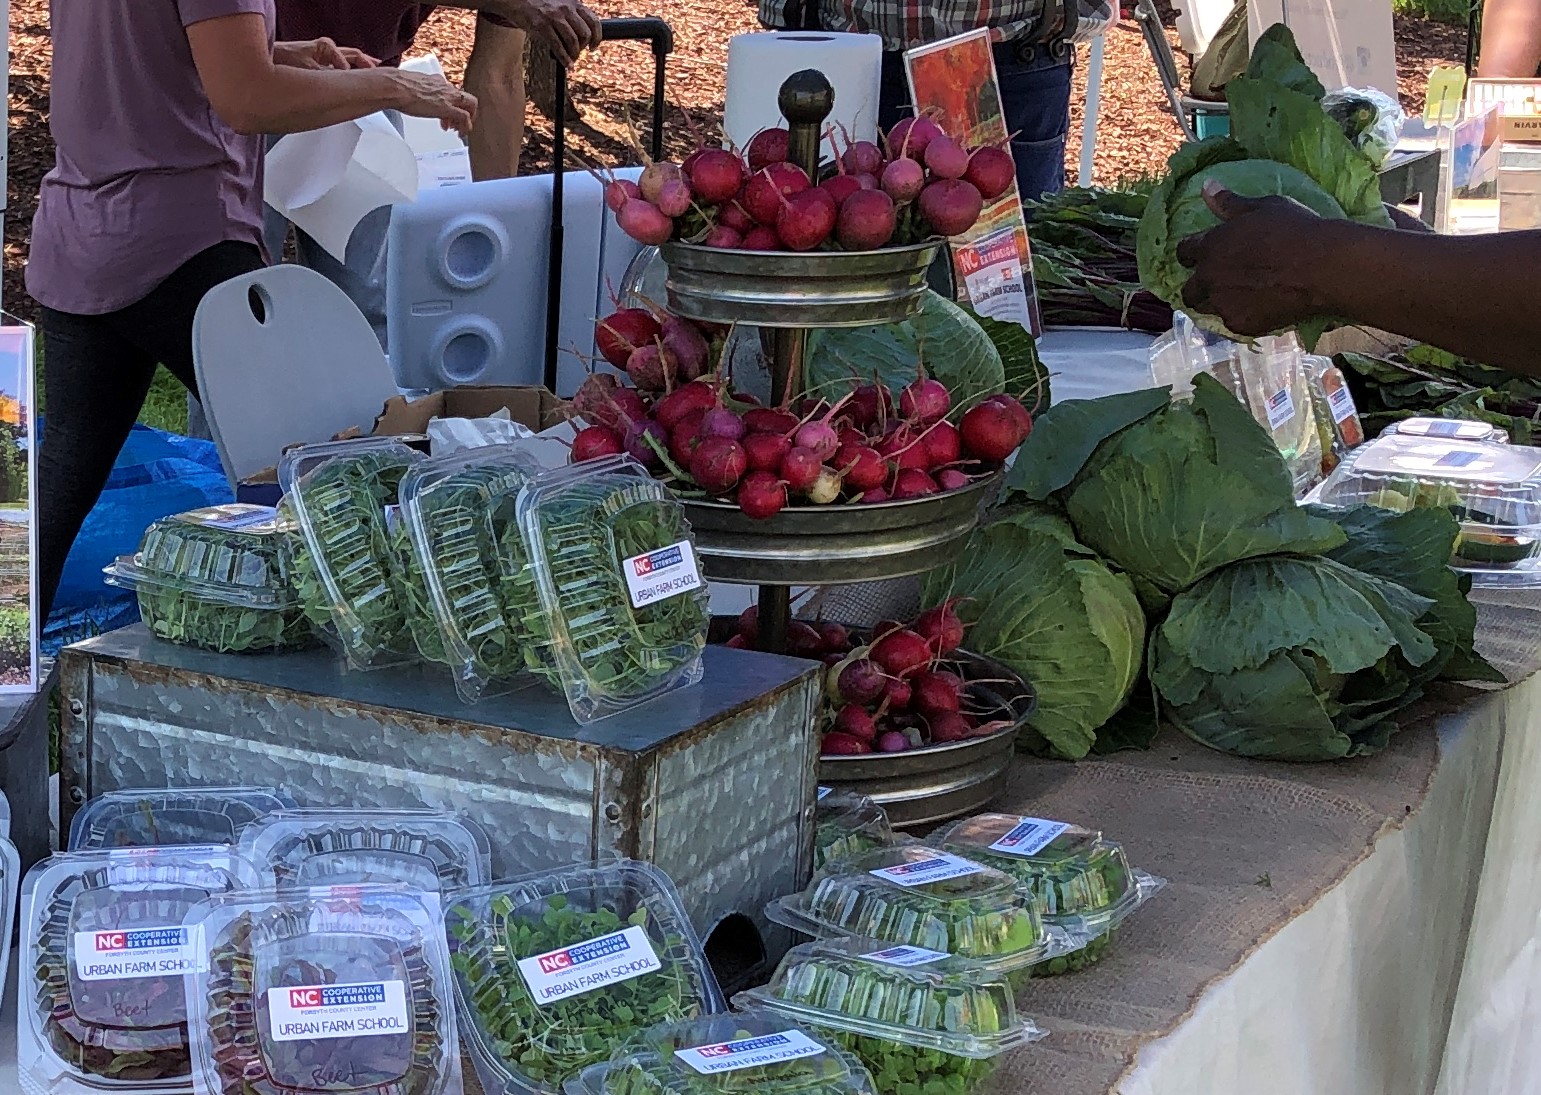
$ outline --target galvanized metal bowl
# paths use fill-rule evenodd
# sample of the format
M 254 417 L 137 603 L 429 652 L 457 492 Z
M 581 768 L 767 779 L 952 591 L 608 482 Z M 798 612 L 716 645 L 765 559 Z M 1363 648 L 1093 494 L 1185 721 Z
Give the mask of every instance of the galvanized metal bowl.
M 660 250 L 668 266 L 666 285 L 669 309 L 679 315 L 699 321 L 727 324 L 740 323 L 772 328 L 852 327 L 900 322 L 918 313 L 927 287 L 926 273 L 943 244 L 934 240 L 914 245 L 863 252 L 765 252 L 712 248 L 686 243 L 666 243 Z
M 733 503 L 695 499 L 682 500 L 706 575 L 715 580 L 766 585 L 814 585 L 873 581 L 917 574 L 936 566 L 944 551 L 964 540 L 976 526 L 982 509 L 995 497 L 1002 476 L 998 472 L 954 491 L 913 499 L 879 503 L 789 507 L 767 520 L 750 519 Z

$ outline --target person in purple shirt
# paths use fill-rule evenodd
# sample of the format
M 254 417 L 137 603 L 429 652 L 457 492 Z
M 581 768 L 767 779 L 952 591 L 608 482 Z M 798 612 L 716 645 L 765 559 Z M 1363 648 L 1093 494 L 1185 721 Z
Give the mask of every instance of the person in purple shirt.
M 191 333 L 193 314 L 207 289 L 261 266 L 263 135 L 316 129 L 387 109 L 436 120 L 463 133 L 471 131 L 477 101 L 441 78 L 377 66 L 371 58 L 325 40 L 274 43 L 272 0 L 57 0 L 51 6 L 53 57 L 50 122 L 57 162 L 42 182 L 26 275 L 27 292 L 40 304 L 47 423 L 39 454 L 39 602 L 47 616 L 69 551 L 143 405 L 158 362 L 194 391 Z

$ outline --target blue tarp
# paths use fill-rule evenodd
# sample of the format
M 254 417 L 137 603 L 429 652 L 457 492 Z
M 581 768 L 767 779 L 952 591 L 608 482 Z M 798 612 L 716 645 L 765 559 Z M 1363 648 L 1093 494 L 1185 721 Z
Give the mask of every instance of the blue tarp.
M 42 652 L 53 655 L 63 645 L 131 623 L 139 616 L 133 593 L 106 585 L 101 570 L 119 555 L 134 553 L 146 528 L 157 519 L 191 509 L 234 500 L 213 442 L 193 439 L 137 425 L 122 449 L 101 498 L 89 516 L 71 551 L 43 638 Z M 45 423 L 40 418 L 38 429 L 40 437 Z

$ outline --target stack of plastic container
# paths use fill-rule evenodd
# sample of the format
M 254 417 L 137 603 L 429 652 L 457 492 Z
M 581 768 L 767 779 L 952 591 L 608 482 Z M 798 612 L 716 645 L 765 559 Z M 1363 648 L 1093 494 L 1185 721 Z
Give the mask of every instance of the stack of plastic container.
M 20 887 L 22 881 L 19 854 L 11 839 L 11 816 L 8 798 L 0 792 L 0 933 L 5 945 L 0 947 L 0 986 L 5 985 L 10 961 L 11 950 L 10 941 L 13 937 Z
M 278 890 L 369 884 L 399 885 L 427 894 L 442 894 L 454 889 L 485 884 L 490 879 L 490 854 L 486 835 L 472 820 L 451 812 L 424 810 L 303 809 L 275 813 L 248 827 L 242 834 L 238 852 L 256 867 L 262 884 Z
M 73 818 L 67 847 L 72 851 L 98 849 L 192 845 L 234 844 L 248 825 L 274 812 L 294 808 L 295 802 L 286 793 L 269 788 L 193 788 L 129 789 L 107 792 L 88 802 Z
M 820 787 L 818 793 L 814 847 L 814 867 L 817 872 L 829 865 L 899 843 L 901 839 L 893 832 L 886 812 L 869 797 L 844 790 Z

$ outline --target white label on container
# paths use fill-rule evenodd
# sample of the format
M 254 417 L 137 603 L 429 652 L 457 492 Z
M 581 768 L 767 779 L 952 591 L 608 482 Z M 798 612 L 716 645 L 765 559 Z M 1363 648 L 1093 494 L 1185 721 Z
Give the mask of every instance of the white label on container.
M 722 1073 L 820 1055 L 826 1051 L 826 1047 L 796 1029 L 757 1037 L 678 1050 L 674 1055 L 703 1076 Z
M 411 1029 L 404 982 L 399 979 L 375 982 L 314 986 L 271 988 L 267 991 L 270 1030 L 273 1041 L 284 1042 L 408 1034 Z
M 566 948 L 518 960 L 518 968 L 537 1004 L 543 1005 L 662 969 L 643 927 L 631 926 L 621 931 L 593 939 Z
M 821 786 L 817 788 L 817 798 L 820 802 L 832 792 L 832 788 Z
M 869 871 L 873 876 L 904 887 L 915 887 L 983 872 L 985 868 L 979 864 L 955 855 L 939 852 L 925 858 Z
M 1279 429 L 1293 420 L 1295 416 L 1295 409 L 1291 393 L 1287 388 L 1282 388 L 1268 397 L 1267 402 L 1267 414 L 1270 427 L 1274 430 Z
M 108 981 L 183 974 L 197 970 L 197 952 L 190 944 L 187 930 L 180 926 L 75 932 L 74 950 L 77 973 L 82 981 Z
M 1020 817 L 1017 825 L 988 847 L 992 850 L 1014 856 L 1027 857 L 1034 856 L 1069 828 L 1067 823 L 1028 817 Z
M 867 953 L 861 956 L 864 959 L 898 967 L 912 967 L 925 965 L 951 957 L 948 953 L 905 945 L 901 945 Z
M 1422 427 L 1411 432 L 1429 437 L 1450 438 L 1465 440 L 1483 440 L 1491 435 L 1491 428 L 1482 423 L 1468 422 L 1453 420 L 1425 421 Z
M 1345 385 L 1340 385 L 1332 390 L 1327 397 L 1331 414 L 1334 423 L 1338 425 L 1356 414 L 1356 408 L 1351 393 Z
M 387 533 L 394 533 L 401 519 L 401 510 L 399 505 L 395 504 L 391 504 L 384 507 L 384 520 Z
M 273 523 L 277 517 L 277 509 L 270 507 L 253 507 L 231 506 L 227 507 L 213 507 L 184 516 L 186 521 L 205 527 L 227 530 L 242 530 L 254 526 Z
M 692 544 L 687 540 L 670 546 L 623 560 L 622 569 L 633 607 L 638 608 L 699 588 L 701 580 Z

